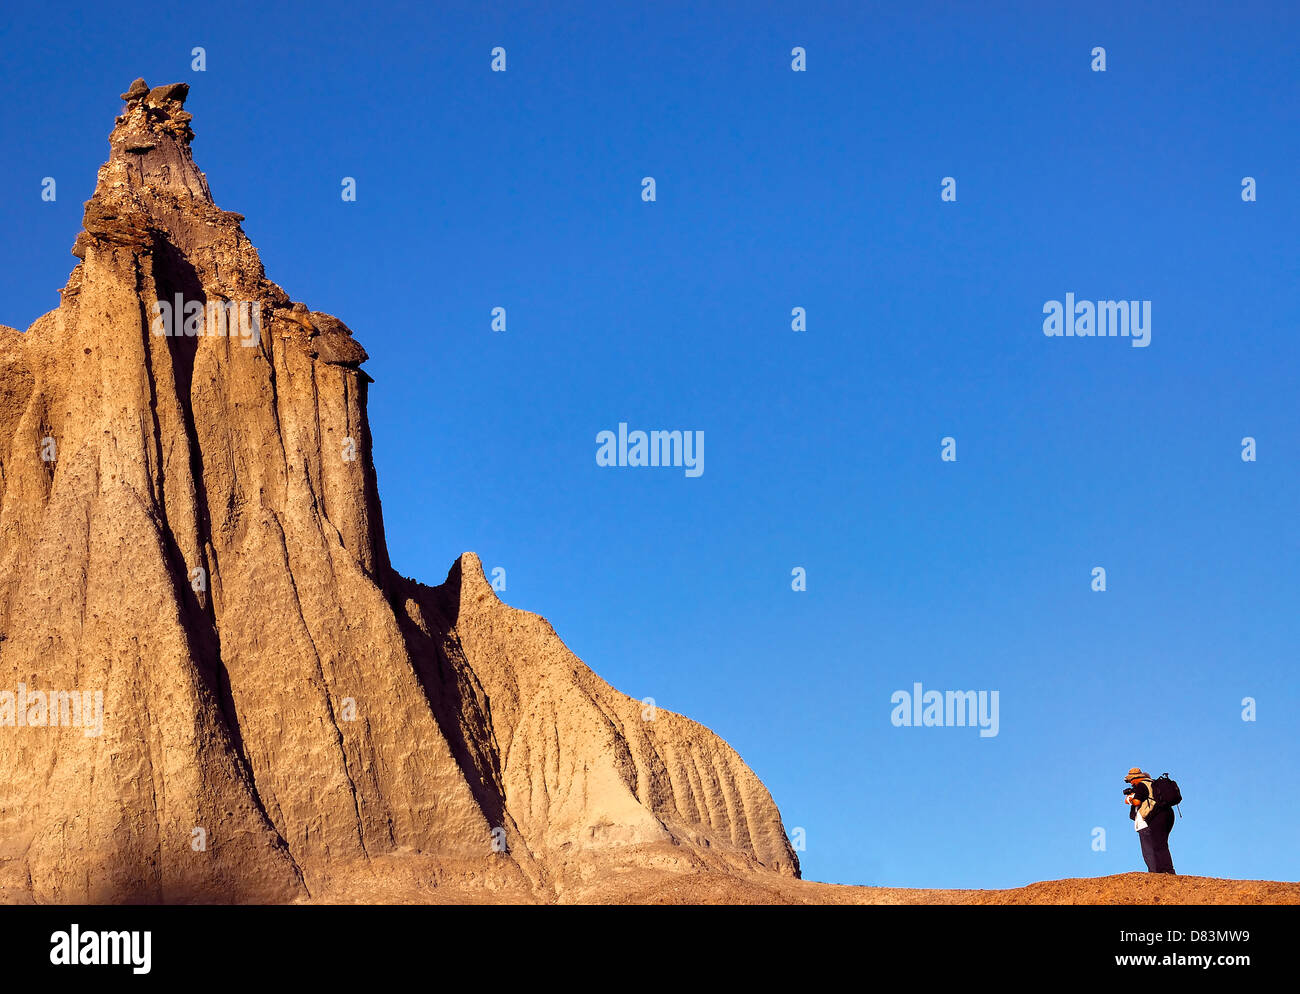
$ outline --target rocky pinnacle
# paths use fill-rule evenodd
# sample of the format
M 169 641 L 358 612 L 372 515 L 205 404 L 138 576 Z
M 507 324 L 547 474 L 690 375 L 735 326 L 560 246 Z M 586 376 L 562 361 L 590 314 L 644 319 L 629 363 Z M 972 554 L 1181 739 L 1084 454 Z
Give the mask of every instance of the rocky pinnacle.
M 294 300 L 268 278 L 237 214 L 218 208 L 193 155 L 187 84 L 150 87 L 139 79 L 128 88 L 73 251 L 78 260 L 58 306 L 23 333 L 0 326 L 0 899 L 39 902 L 574 899 L 618 871 L 796 876 L 799 867 L 770 794 L 734 750 L 702 725 L 616 692 L 569 652 L 544 619 L 503 605 L 468 552 L 437 587 L 400 577 L 389 564 L 367 415 L 366 353 L 343 321 Z

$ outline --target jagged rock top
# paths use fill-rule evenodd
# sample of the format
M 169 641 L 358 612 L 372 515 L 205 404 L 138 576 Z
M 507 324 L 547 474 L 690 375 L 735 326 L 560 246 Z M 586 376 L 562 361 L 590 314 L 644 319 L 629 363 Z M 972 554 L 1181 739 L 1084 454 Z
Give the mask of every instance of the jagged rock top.
M 151 87 L 139 77 L 120 95 L 126 106 L 110 135 L 110 159 L 100 168 L 94 195 L 86 204 L 82 228 L 71 252 L 84 261 L 90 248 L 121 247 L 142 258 L 160 250 L 183 257 L 201 283 L 206 298 L 259 300 L 269 321 L 268 331 L 278 340 L 290 340 L 313 358 L 335 366 L 357 370 L 369 357 L 342 320 L 292 301 L 279 286 L 266 279 L 258 254 L 242 230 L 243 215 L 216 207 L 204 173 L 195 165 L 190 146 L 194 136 L 190 123 L 193 116 L 182 108 L 190 90 L 186 82 Z M 65 297 L 78 293 L 81 275 L 79 266 L 64 291 Z
M 188 127 L 193 115 L 183 110 L 184 103 L 188 95 L 189 87 L 187 83 L 174 83 L 150 88 L 143 78 L 137 78 L 121 97 L 127 104 L 126 112 L 118 118 L 119 124 L 129 120 L 135 111 L 143 108 L 145 119 L 156 123 L 159 129 L 168 131 L 188 143 L 193 139 L 193 131 Z
M 148 186 L 211 203 L 212 199 L 205 177 L 194 164 L 189 147 L 195 135 L 190 125 L 193 116 L 182 108 L 190 90 L 187 83 L 175 83 L 149 88 L 144 79 L 136 79 L 121 96 L 126 103 L 125 111 L 117 117 L 110 141 L 112 152 L 109 162 L 101 169 L 96 193 L 98 197 L 114 189 L 130 189 Z

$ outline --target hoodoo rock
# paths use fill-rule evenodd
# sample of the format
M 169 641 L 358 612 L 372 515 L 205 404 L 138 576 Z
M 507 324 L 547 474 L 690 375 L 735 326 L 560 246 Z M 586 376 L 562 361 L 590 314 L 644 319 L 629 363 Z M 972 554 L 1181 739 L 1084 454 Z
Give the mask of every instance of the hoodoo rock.
M 501 604 L 473 554 L 464 554 L 436 588 L 397 576 L 389 565 L 367 421 L 366 353 L 344 322 L 294 301 L 268 278 L 237 214 L 219 209 L 192 157 L 186 83 L 152 87 L 137 79 L 128 90 L 72 252 L 79 260 L 56 308 L 22 333 L 0 326 L 0 900 L 22 902 L 618 899 L 619 879 L 718 874 L 755 880 L 798 876 L 798 865 L 769 792 L 730 747 L 701 725 L 617 693 L 572 655 L 544 620 Z

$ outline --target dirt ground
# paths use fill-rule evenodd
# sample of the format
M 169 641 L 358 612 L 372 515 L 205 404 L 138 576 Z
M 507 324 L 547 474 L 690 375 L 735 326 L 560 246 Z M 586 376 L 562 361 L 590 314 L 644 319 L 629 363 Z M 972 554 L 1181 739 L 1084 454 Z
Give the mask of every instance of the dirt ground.
M 658 881 L 610 903 L 683 904 L 934 904 L 959 905 L 1010 904 L 1086 905 L 1156 905 L 1300 904 L 1300 883 L 1226 879 L 1192 876 L 1172 876 L 1134 872 L 1117 875 L 1038 882 L 1023 887 L 1003 890 L 951 890 L 862 887 L 793 880 L 745 879 L 701 876 Z

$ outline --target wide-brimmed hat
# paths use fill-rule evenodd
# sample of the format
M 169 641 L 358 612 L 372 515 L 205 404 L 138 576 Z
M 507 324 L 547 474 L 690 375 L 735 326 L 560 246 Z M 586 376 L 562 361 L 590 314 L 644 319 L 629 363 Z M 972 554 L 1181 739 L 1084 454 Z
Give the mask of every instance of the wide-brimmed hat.
M 1149 779 L 1149 775 L 1143 771 L 1138 767 L 1132 767 L 1123 779 L 1130 783 L 1136 780 Z

